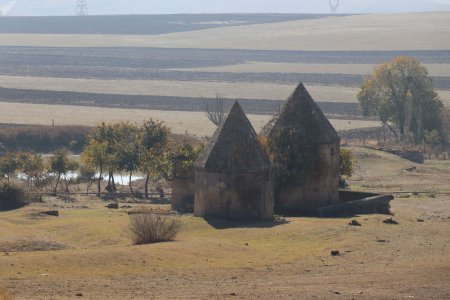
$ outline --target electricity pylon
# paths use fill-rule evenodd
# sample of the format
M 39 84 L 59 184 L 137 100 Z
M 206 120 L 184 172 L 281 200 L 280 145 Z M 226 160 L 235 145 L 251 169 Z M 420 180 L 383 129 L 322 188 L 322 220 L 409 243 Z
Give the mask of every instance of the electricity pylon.
M 88 11 L 87 0 L 77 0 L 76 3 L 76 7 L 75 14 L 78 16 L 86 16 L 88 15 Z
M 340 3 L 339 4 L 339 0 L 329 0 L 329 4 L 330 8 L 333 13 L 337 11 L 338 8 Z

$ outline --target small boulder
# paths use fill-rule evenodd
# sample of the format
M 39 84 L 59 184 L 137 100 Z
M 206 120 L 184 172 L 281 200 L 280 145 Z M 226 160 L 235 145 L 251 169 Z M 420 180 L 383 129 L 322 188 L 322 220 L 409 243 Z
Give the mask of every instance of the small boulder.
M 425 221 L 422 219 L 416 219 L 418 220 L 416 221 L 421 223 Z
M 398 225 L 399 223 L 395 220 L 391 218 L 387 218 L 389 219 L 385 219 L 383 222 L 383 223 L 388 224 Z
M 106 207 L 106 208 L 111 209 L 118 209 L 119 207 L 118 203 L 111 203 L 110 205 L 109 203 Z
M 349 225 L 354 226 L 362 226 L 357 220 L 353 220 L 349 222 Z
M 332 250 L 331 253 L 332 256 L 339 256 L 340 255 L 340 251 L 336 250 Z
M 39 212 L 42 214 L 52 216 L 58 217 L 59 215 L 59 211 L 57 210 L 50 210 L 52 211 L 47 211 Z

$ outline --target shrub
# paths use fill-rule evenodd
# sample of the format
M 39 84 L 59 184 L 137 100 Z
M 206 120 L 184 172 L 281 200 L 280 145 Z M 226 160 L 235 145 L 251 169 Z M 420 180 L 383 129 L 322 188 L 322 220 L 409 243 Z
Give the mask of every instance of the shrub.
M 137 245 L 161 242 L 174 240 L 181 227 L 181 222 L 179 216 L 148 213 L 142 213 L 138 214 L 130 214 L 130 227 L 133 237 L 133 243 Z
M 341 176 L 350 177 L 353 175 L 354 169 L 355 159 L 351 150 L 341 148 L 340 151 L 340 161 L 339 168 L 340 174 Z
M 0 183 L 0 211 L 5 210 L 10 210 L 22 207 L 28 202 L 28 196 L 24 189 L 18 186 L 13 185 L 9 183 Z

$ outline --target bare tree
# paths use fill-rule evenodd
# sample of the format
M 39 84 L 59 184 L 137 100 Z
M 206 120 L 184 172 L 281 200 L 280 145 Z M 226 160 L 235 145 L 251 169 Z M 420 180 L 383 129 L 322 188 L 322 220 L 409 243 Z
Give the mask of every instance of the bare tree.
M 211 122 L 218 126 L 224 121 L 225 117 L 224 104 L 225 100 L 224 96 L 220 94 L 216 94 L 216 98 L 212 101 L 205 101 L 205 111 L 206 115 Z

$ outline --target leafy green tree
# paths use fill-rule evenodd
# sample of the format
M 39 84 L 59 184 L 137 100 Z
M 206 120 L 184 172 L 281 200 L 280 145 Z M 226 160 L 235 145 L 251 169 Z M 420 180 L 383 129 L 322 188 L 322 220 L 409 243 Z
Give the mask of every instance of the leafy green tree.
M 443 132 L 443 141 L 446 146 L 450 152 L 450 109 L 445 109 L 443 112 L 442 122 Z
M 101 179 L 102 181 L 104 171 L 107 169 L 109 155 L 108 157 L 108 146 L 106 141 L 100 141 L 92 137 L 90 137 L 87 144 L 84 149 L 81 155 L 81 159 L 82 163 L 98 171 L 99 175 L 97 181 L 97 196 L 100 196 L 101 190 Z
M 7 182 L 10 182 L 10 176 L 11 176 L 16 173 L 16 172 L 19 167 L 19 162 L 18 162 L 16 154 L 14 152 L 10 152 L 5 155 L 6 156 L 0 157 L 0 175 L 3 179 L 5 177 L 7 178 Z
M 97 186 L 97 194 L 100 195 L 102 177 L 104 172 L 107 172 L 108 176 L 108 184 L 106 189 L 109 191 L 115 191 L 114 172 L 117 171 L 118 165 L 117 154 L 116 131 L 113 124 L 108 124 L 101 122 L 90 136 L 81 156 L 82 162 L 95 168 L 99 171 L 99 176 Z
M 171 168 L 170 153 L 170 142 L 169 140 L 170 132 L 169 128 L 164 125 L 164 123 L 150 119 L 144 122 L 139 132 L 138 138 L 139 152 L 139 170 L 146 175 L 145 184 L 145 197 L 148 197 L 148 185 L 151 177 L 157 179 L 162 177 Z
M 404 140 L 408 133 L 413 142 L 418 143 L 423 140 L 423 135 L 425 130 L 436 130 L 440 132 L 441 128 L 441 116 L 443 105 L 438 96 L 433 86 L 432 79 L 428 74 L 427 69 L 416 60 L 408 57 L 396 57 L 392 62 L 382 64 L 376 67 L 372 75 L 368 76 L 362 84 L 360 92 L 357 96 L 365 116 L 377 116 L 382 123 L 390 128 L 392 132 L 396 133 L 390 124 L 394 124 L 399 130 L 401 140 Z
M 114 125 L 114 145 L 116 161 L 117 165 L 115 169 L 128 172 L 129 176 L 129 188 L 133 198 L 134 198 L 134 193 L 132 187 L 132 174 L 138 170 L 139 164 L 139 149 L 138 138 L 139 128 L 135 125 L 128 122 L 122 122 Z
M 55 151 L 49 161 L 49 171 L 57 175 L 56 182 L 53 191 L 55 194 L 62 175 L 64 176 L 64 180 L 66 187 L 66 192 L 69 192 L 68 184 L 67 179 L 67 174 L 71 172 L 76 171 L 79 165 L 74 161 L 69 159 L 68 150 L 64 148 L 60 148 Z
M 431 130 L 433 131 L 425 131 L 424 134 L 424 140 L 427 145 L 434 151 L 436 156 L 438 155 L 439 149 L 440 144 L 441 146 L 442 140 L 441 135 L 435 130 Z
M 19 152 L 17 155 L 17 160 L 19 164 L 19 168 L 23 174 L 25 174 L 27 180 L 27 184 L 30 189 L 33 189 L 33 182 L 35 186 L 41 177 L 45 169 L 43 160 L 41 155 L 34 152 Z
M 341 148 L 340 151 L 339 171 L 341 176 L 344 176 L 348 178 L 352 176 L 354 171 L 354 164 L 355 160 L 352 151 L 348 149 Z
M 79 167 L 79 180 L 86 183 L 86 195 L 90 194 L 89 193 L 89 190 L 91 187 L 95 178 L 96 173 L 96 169 L 90 165 L 83 163 L 81 163 Z
M 179 162 L 177 166 L 174 165 L 173 176 L 177 178 L 187 178 L 192 171 L 194 167 L 194 163 L 197 159 L 200 153 L 204 148 L 204 144 L 199 144 L 198 146 L 194 146 L 189 143 L 185 141 L 181 145 L 177 147 L 175 155 L 178 159 Z

